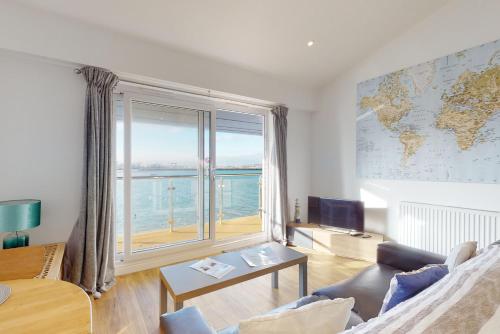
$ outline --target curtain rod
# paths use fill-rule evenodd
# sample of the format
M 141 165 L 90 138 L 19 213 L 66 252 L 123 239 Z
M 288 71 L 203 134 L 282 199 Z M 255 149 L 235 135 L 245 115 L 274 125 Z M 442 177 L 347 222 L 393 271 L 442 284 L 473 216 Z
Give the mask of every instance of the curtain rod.
M 236 99 L 232 99 L 227 97 L 213 95 L 213 91 L 206 89 L 207 93 L 200 93 L 181 89 L 166 87 L 159 86 L 151 84 L 139 82 L 128 80 L 124 80 L 120 79 L 120 81 L 126 85 L 135 86 L 135 87 L 153 89 L 160 91 L 175 93 L 191 96 L 194 96 L 202 98 L 209 99 L 217 100 L 221 102 L 226 102 L 231 104 L 235 104 L 243 106 L 268 110 L 272 108 L 275 105 L 265 104 L 260 104 L 242 101 Z
M 161 91 L 177 93 L 205 98 L 214 99 L 219 101 L 224 102 L 250 107 L 263 109 L 267 110 L 272 109 L 274 106 L 279 105 L 268 101 L 263 101 L 263 103 L 255 103 L 243 101 L 239 100 L 235 95 L 235 99 L 228 97 L 223 95 L 233 95 L 222 92 L 214 92 L 209 89 L 205 89 L 192 86 L 193 90 L 189 90 L 189 88 L 184 89 L 175 87 L 165 87 L 160 84 L 156 84 L 133 80 L 134 79 L 123 78 L 123 75 L 117 74 L 120 82 L 124 84 L 138 87 L 142 87 L 151 89 L 155 89 Z M 81 68 L 75 68 L 74 71 L 77 75 L 82 73 Z M 189 85 L 187 85 L 172 83 L 174 85 L 189 87 Z M 194 91 L 196 89 L 206 91 L 206 93 L 202 92 L 198 92 Z M 222 96 L 213 95 L 213 93 L 217 94 L 218 93 L 222 95 Z

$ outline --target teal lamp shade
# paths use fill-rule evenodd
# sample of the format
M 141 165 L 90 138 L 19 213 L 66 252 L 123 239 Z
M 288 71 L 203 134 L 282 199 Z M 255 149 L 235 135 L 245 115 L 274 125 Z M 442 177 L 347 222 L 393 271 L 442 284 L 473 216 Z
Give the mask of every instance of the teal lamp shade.
M 16 232 L 4 237 L 3 248 L 11 248 L 29 245 L 29 238 L 28 234 L 20 233 L 20 231 L 36 227 L 40 225 L 41 207 L 41 201 L 39 200 L 26 199 L 24 200 L 0 201 L 0 232 Z

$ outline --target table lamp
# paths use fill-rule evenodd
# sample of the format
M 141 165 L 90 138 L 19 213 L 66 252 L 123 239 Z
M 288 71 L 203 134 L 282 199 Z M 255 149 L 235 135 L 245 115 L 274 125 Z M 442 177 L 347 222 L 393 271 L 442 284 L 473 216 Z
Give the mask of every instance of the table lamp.
M 3 238 L 3 247 L 4 249 L 28 246 L 29 244 L 29 235 L 20 231 L 40 226 L 41 204 L 41 200 L 26 199 L 24 200 L 0 201 L 0 232 L 14 232 L 9 234 Z

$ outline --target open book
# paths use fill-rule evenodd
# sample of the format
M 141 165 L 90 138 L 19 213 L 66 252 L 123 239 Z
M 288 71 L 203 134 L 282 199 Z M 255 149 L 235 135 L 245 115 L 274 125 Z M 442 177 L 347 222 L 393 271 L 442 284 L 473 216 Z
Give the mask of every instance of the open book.
M 220 279 L 235 268 L 234 266 L 220 262 L 210 258 L 206 258 L 195 263 L 190 266 L 192 268 L 198 271 L 213 277 Z

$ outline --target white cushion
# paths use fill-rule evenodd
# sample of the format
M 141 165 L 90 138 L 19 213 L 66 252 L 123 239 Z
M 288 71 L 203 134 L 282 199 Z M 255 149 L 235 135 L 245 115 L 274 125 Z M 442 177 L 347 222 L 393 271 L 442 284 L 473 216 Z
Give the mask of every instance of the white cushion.
M 453 248 L 451 252 L 446 259 L 445 263 L 448 267 L 449 272 L 451 272 L 459 265 L 465 262 L 476 255 L 477 241 L 468 241 L 458 245 Z
M 340 332 L 344 330 L 349 318 L 351 310 L 354 305 L 354 297 L 345 299 L 323 300 L 312 303 L 296 309 L 292 309 L 276 314 L 258 316 L 239 322 L 239 334 L 271 334 L 331 334 Z
M 386 309 L 389 302 L 393 295 L 396 290 L 398 282 L 396 276 L 392 276 L 394 277 L 391 279 L 389 288 L 385 295 L 381 309 L 379 312 L 379 316 L 386 312 Z

